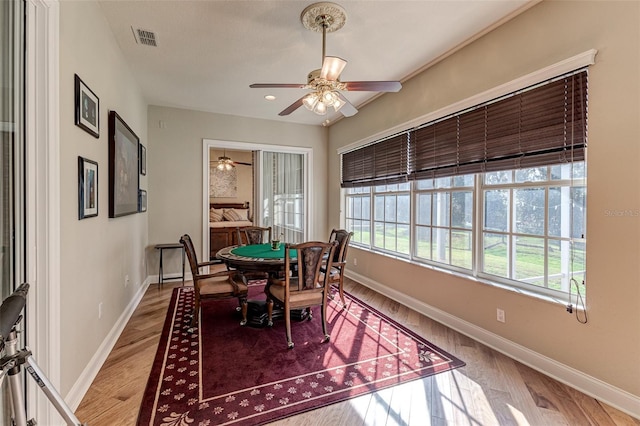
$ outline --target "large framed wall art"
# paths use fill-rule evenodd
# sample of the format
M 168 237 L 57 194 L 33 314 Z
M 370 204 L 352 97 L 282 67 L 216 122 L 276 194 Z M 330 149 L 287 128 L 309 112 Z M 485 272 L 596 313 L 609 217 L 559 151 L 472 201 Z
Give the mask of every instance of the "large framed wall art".
M 112 218 L 137 213 L 138 208 L 139 170 L 139 138 L 119 115 L 114 111 L 109 111 L 109 217 Z

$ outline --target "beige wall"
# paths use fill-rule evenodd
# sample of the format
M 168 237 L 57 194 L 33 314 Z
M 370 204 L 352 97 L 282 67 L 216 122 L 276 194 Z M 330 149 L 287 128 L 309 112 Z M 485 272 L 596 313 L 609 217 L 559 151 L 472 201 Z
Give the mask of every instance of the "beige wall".
M 309 234 L 311 238 L 328 238 L 325 202 L 327 194 L 327 129 L 319 126 L 299 125 L 180 109 L 150 106 L 148 111 L 150 147 L 147 152 L 149 167 L 149 238 L 151 244 L 176 241 L 185 233 L 189 233 L 198 252 L 202 246 L 203 196 L 202 182 L 203 152 L 203 139 L 312 148 L 312 183 L 311 200 L 314 219 Z M 149 257 L 150 266 L 156 263 L 152 252 Z
M 121 53 L 97 2 L 70 2 L 62 1 L 60 7 L 60 207 L 61 342 L 61 394 L 66 395 L 84 370 L 146 278 L 144 251 L 147 244 L 147 214 L 136 214 L 112 219 L 108 219 L 108 110 L 116 110 L 138 136 L 143 144 L 147 144 L 147 107 Z M 74 73 L 78 74 L 100 99 L 100 138 L 96 139 L 74 124 Z M 78 221 L 78 155 L 98 162 L 98 216 Z M 103 317 L 98 320 L 98 305 L 103 302 Z M 130 277 L 130 284 L 125 288 L 125 275 Z M 141 187 L 146 187 L 146 179 L 142 176 Z
M 589 78 L 587 262 L 588 322 L 585 326 L 564 311 L 564 307 L 448 274 L 356 249 L 350 249 L 351 270 L 427 304 L 635 395 L 640 396 L 640 247 L 640 200 L 639 148 L 640 134 L 640 2 L 578 2 L 544 1 L 407 82 L 399 93 L 384 96 L 364 108 L 354 117 L 337 123 L 330 129 L 329 174 L 339 176 L 338 148 L 366 138 L 590 49 L 598 49 L 596 64 L 590 67 Z M 330 227 L 339 225 L 340 190 L 338 179 L 332 179 L 329 186 L 328 211 Z M 609 210 L 631 210 L 635 215 L 612 218 L 605 213 Z M 496 307 L 506 310 L 507 323 L 496 322 Z M 355 256 L 359 262 L 356 267 L 352 261 Z

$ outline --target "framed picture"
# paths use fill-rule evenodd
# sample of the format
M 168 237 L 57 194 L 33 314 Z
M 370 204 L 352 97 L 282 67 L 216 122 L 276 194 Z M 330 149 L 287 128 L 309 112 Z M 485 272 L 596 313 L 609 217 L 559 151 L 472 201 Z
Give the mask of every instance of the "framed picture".
M 141 212 L 146 212 L 147 210 L 147 191 L 145 190 L 139 190 L 139 196 L 138 211 Z
M 146 175 L 146 149 L 144 145 L 140 144 L 139 163 L 139 171 L 141 175 Z
M 75 75 L 75 124 L 83 129 L 95 137 L 99 139 L 99 99 L 80 78 L 76 73 Z
M 98 216 L 98 163 L 79 156 L 78 159 L 78 204 L 79 208 L 78 213 L 79 220 L 91 217 Z
M 114 111 L 109 111 L 109 217 L 111 218 L 138 213 L 139 165 L 139 139 L 122 118 Z

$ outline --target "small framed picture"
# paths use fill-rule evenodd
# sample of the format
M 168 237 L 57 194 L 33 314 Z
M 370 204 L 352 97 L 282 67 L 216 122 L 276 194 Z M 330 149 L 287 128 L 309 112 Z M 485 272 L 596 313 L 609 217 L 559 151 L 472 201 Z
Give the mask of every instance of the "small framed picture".
M 99 139 L 99 99 L 88 86 L 87 86 L 76 73 L 75 78 L 75 124 L 83 129 L 95 137 Z
M 98 164 L 95 162 L 79 156 L 78 159 L 78 192 L 79 220 L 91 217 L 94 217 L 98 215 Z
M 147 191 L 145 190 L 140 189 L 139 192 L 138 212 L 146 212 L 147 210 Z
M 146 175 L 146 149 L 144 145 L 140 144 L 139 147 L 140 151 L 139 156 L 139 173 L 142 175 Z

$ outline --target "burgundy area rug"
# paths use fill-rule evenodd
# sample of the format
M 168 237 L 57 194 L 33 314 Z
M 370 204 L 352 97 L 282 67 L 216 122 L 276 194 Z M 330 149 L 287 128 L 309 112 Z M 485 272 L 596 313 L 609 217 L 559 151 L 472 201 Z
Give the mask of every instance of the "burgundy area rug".
M 331 301 L 327 310 L 327 326 L 332 338 L 329 343 L 323 343 L 319 308 L 315 308 L 312 321 L 292 321 L 292 337 L 296 348 L 287 349 L 284 320 L 276 320 L 272 328 L 240 327 L 240 314 L 236 312 L 237 300 L 221 301 L 205 301 L 202 305 L 200 328 L 190 331 L 189 324 L 194 298 L 192 287 L 182 287 L 174 290 L 161 338 L 139 413 L 138 425 L 186 425 L 261 424 L 399 384 L 463 366 L 464 362 L 447 353 L 354 297 L 346 293 L 348 310 L 343 310 L 337 301 Z M 263 286 L 251 286 L 250 299 L 264 299 Z

